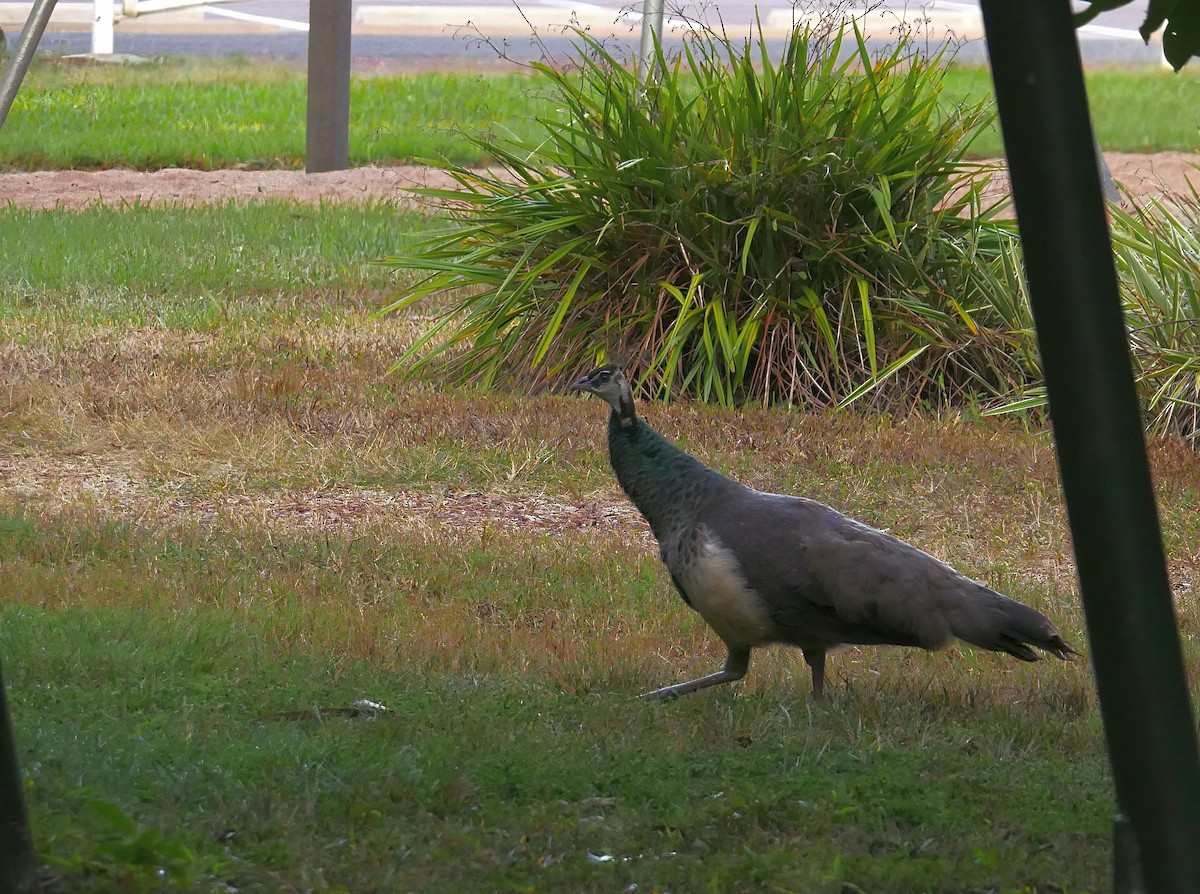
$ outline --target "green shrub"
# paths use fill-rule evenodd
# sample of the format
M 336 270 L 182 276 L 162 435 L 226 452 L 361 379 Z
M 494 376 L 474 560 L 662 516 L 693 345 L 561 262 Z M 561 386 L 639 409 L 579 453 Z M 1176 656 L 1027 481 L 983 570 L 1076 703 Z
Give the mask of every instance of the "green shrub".
M 1125 193 L 1124 206 L 1109 205 L 1110 223 L 1120 292 L 1137 387 L 1148 433 L 1154 437 L 1179 436 L 1200 447 L 1200 192 L 1193 186 L 1191 195 L 1144 199 Z M 1029 386 L 1018 395 L 987 411 L 987 415 L 1029 410 L 1041 411 L 1047 402 L 1036 353 L 1029 356 Z
M 1026 377 L 1022 362 L 1032 343 L 1022 322 L 1023 292 L 1013 258 L 1014 230 L 983 207 L 982 190 L 989 171 L 963 161 L 971 139 L 991 117 L 982 104 L 941 111 L 942 58 L 920 58 L 904 39 L 874 60 L 856 30 L 848 59 L 840 61 L 843 33 L 822 40 L 801 29 L 774 63 L 760 40 L 740 46 L 710 34 L 692 39 L 678 59 L 659 57 L 651 85 L 581 33 L 576 66 L 568 72 L 537 66 L 566 114 L 543 122 L 546 138 L 536 145 L 480 141 L 482 152 L 500 160 L 502 171 L 480 172 L 442 163 L 459 188 L 427 193 L 452 209 L 449 228 L 409 245 L 389 263 L 425 274 L 385 310 L 393 311 L 434 295 L 451 295 L 434 328 L 400 362 L 435 363 L 453 380 L 538 386 L 566 377 L 598 355 L 615 356 L 633 366 L 646 393 L 666 398 L 683 393 L 727 404 L 751 399 L 829 405 L 870 397 L 880 403 L 944 402 L 1006 392 Z
M 1200 441 L 1200 195 L 1194 186 L 1190 196 L 1169 200 L 1150 199 L 1139 201 L 1127 195 L 1127 210 L 1113 206 L 1111 212 L 1115 254 L 1135 370 L 1150 433 L 1157 435 L 1180 435 L 1195 443 Z

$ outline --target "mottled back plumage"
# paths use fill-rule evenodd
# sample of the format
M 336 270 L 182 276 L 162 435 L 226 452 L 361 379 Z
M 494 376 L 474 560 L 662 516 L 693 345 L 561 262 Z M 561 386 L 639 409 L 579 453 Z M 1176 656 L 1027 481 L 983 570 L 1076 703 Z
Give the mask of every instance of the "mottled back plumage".
M 1037 661 L 1039 648 L 1066 660 L 1075 654 L 1044 615 L 969 578 L 912 545 L 852 519 L 826 505 L 806 498 L 759 492 L 725 477 L 675 446 L 637 416 L 630 387 L 619 367 L 611 365 L 596 369 L 570 386 L 603 397 L 612 407 L 608 431 L 610 457 L 618 482 L 651 526 L 674 585 L 726 643 L 730 654 L 723 671 L 648 693 L 657 698 L 670 698 L 743 677 L 748 669 L 751 648 L 780 642 L 800 647 L 812 670 L 814 695 L 822 696 L 826 651 L 840 644 L 887 644 L 939 650 L 957 639 L 1027 661 Z

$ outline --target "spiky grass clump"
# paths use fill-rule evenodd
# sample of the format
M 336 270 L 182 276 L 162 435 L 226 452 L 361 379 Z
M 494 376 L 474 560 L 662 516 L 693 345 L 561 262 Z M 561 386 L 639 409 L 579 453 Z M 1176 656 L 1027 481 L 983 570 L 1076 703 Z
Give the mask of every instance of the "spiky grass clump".
M 740 47 L 712 34 L 694 38 L 672 62 L 659 55 L 651 84 L 581 33 L 577 66 L 572 72 L 537 66 L 565 110 L 562 118 L 545 120 L 546 140 L 537 146 L 480 143 L 504 168 L 497 174 L 444 165 L 460 188 L 427 193 L 452 208 L 449 229 L 414 243 L 389 263 L 426 275 L 386 309 L 393 311 L 434 295 L 457 294 L 427 338 L 401 359 L 425 366 L 436 360 L 452 380 L 532 386 L 574 370 L 583 354 L 619 354 L 635 368 L 647 393 L 664 397 L 684 393 L 727 404 L 749 400 L 837 404 L 870 394 L 880 403 L 952 402 L 972 394 L 1001 392 L 1024 378 L 1019 281 L 1010 224 L 992 220 L 981 198 L 987 172 L 963 160 L 972 138 L 990 117 L 982 105 L 940 110 L 941 58 L 921 58 L 905 40 L 874 60 L 857 30 L 849 57 L 842 60 L 843 34 L 825 42 L 800 29 L 775 63 L 760 40 Z
M 1189 194 L 1141 199 L 1126 191 L 1123 205 L 1109 204 L 1109 217 L 1120 295 L 1135 378 L 1147 432 L 1154 437 L 1182 437 L 1194 447 L 1200 445 L 1200 192 L 1193 186 Z M 1039 360 L 1033 352 L 1027 358 L 1031 386 L 984 414 L 991 415 L 1030 410 L 1041 412 L 1047 401 Z M 1013 313 L 1029 320 L 1029 307 L 1013 305 Z
M 1200 444 L 1200 194 L 1194 186 L 1190 195 L 1176 201 L 1153 199 L 1139 201 L 1127 195 L 1129 210 L 1113 207 L 1112 218 L 1115 254 L 1136 373 L 1150 431 L 1156 435 L 1176 435 Z

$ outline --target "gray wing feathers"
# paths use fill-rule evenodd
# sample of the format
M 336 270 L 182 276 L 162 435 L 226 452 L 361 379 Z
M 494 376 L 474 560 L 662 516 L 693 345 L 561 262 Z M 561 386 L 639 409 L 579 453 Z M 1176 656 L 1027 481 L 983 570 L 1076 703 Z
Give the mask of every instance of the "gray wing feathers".
M 947 647 L 956 637 L 979 647 L 1006 652 L 1026 661 L 1038 659 L 1030 644 L 1066 658 L 1072 652 L 1043 615 L 964 576 L 932 556 L 881 531 L 865 526 L 821 503 L 800 498 L 760 493 L 747 489 L 734 500 L 727 498 L 703 511 L 703 524 L 737 555 L 749 584 L 763 596 L 783 637 L 798 644 L 829 645 L 840 643 L 913 645 L 932 650 Z

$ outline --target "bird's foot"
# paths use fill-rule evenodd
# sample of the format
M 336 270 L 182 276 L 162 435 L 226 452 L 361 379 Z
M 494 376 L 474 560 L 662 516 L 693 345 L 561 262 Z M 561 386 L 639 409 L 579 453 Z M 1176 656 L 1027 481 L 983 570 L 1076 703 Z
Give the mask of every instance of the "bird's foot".
M 727 669 L 693 680 L 671 685 L 643 694 L 641 698 L 659 701 L 669 700 L 714 686 L 738 681 L 744 677 L 747 663 L 739 663 L 731 670 Z
M 652 701 L 667 701 L 675 699 L 690 690 L 683 689 L 678 685 L 673 685 L 640 694 L 637 698 Z

